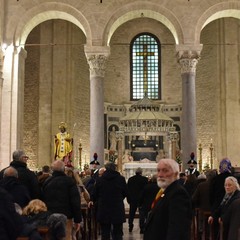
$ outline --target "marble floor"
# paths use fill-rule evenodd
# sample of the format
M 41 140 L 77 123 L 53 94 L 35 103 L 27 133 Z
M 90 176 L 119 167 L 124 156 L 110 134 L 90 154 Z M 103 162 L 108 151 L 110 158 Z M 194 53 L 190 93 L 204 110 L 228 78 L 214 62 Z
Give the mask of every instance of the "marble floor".
M 139 225 L 138 223 L 139 219 L 135 219 L 134 222 L 134 227 L 132 232 L 130 234 L 128 228 L 128 224 L 126 221 L 123 225 L 124 234 L 123 239 L 126 240 L 142 240 L 143 238 L 143 234 L 140 234 L 140 230 Z M 99 235 L 98 240 L 102 239 L 101 238 Z

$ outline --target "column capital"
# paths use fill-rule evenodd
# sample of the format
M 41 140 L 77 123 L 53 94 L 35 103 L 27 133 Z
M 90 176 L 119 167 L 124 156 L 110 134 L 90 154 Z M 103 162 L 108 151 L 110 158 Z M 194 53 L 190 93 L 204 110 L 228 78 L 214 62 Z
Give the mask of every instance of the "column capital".
M 202 48 L 202 44 L 194 45 L 188 44 L 184 44 L 182 45 L 177 45 L 176 48 L 178 61 L 181 67 L 181 72 L 184 73 L 188 73 L 190 72 L 195 73 L 196 71 L 196 66 L 198 62 L 200 59 L 200 55 Z
M 90 72 L 91 76 L 97 76 L 104 77 L 106 64 L 108 57 L 110 54 L 110 48 L 105 46 L 88 46 L 86 45 L 84 49 L 85 50 L 85 54 L 87 58 L 88 63 L 90 67 Z
M 118 141 L 121 141 L 124 137 L 124 132 L 122 131 L 116 131 L 116 136 Z
M 168 141 L 177 141 L 179 139 L 179 135 L 177 131 L 172 131 L 168 133 L 167 137 Z

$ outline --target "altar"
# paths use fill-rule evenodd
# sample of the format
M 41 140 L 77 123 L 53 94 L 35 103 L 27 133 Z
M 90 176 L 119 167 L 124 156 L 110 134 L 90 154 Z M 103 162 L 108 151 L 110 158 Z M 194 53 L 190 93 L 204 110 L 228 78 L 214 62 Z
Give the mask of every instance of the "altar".
M 123 172 L 126 179 L 126 182 L 131 176 L 135 175 L 135 172 L 137 168 L 141 167 L 143 170 L 143 176 L 151 177 L 153 175 L 157 173 L 156 167 L 157 169 L 157 163 L 155 162 L 143 162 L 135 161 L 133 162 L 125 163 L 123 166 Z

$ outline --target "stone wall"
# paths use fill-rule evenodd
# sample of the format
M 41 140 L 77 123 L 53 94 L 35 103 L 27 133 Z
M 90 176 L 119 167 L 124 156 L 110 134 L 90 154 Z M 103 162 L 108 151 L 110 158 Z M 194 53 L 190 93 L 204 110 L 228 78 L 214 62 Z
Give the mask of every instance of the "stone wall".
M 89 153 L 89 134 L 90 124 L 89 119 L 90 113 L 89 108 L 90 88 L 88 66 L 83 48 L 86 41 L 85 37 L 81 30 L 72 24 L 62 20 L 51 20 L 43 23 L 34 29 L 28 38 L 28 42 L 41 43 L 41 46 L 26 47 L 28 53 L 26 63 L 24 127 L 24 145 L 32 160 L 37 159 L 36 168 L 52 161 L 53 155 L 53 138 L 58 129 L 59 121 L 66 121 L 69 127 L 68 129 L 75 139 L 74 149 L 76 154 L 80 138 L 83 145 L 82 160 L 88 162 L 91 157 Z M 228 154 L 236 166 L 237 162 L 237 150 L 234 146 L 240 132 L 238 124 L 239 114 L 239 64 L 237 60 L 238 47 L 235 43 L 239 41 L 239 20 L 227 19 L 212 22 L 203 29 L 201 36 L 201 43 L 203 43 L 203 49 L 200 60 L 197 66 L 196 80 L 197 122 L 197 144 L 202 143 L 204 163 L 208 161 L 210 156 L 209 146 L 212 138 L 214 152 L 215 168 L 219 159 Z M 130 103 L 130 79 L 129 56 L 130 42 L 135 35 L 141 32 L 150 32 L 158 37 L 161 43 L 161 56 L 162 102 L 181 104 L 181 79 L 180 68 L 177 62 L 173 36 L 165 26 L 154 20 L 142 18 L 141 19 L 129 21 L 118 28 L 110 42 L 111 54 L 108 60 L 104 84 L 104 92 L 105 102 L 120 104 Z M 48 43 L 57 43 L 52 46 Z

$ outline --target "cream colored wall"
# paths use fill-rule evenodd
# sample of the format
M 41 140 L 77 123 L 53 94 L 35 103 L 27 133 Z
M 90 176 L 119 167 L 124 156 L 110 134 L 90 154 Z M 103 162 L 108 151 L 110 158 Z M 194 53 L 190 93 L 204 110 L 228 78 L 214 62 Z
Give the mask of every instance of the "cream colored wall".
M 31 32 L 27 40 L 27 44 L 37 43 L 36 46 L 32 46 L 26 47 L 29 56 L 26 61 L 25 107 L 24 147 L 30 156 L 30 162 L 33 167 L 40 167 L 45 164 L 49 164 L 53 159 L 53 149 L 54 135 L 59 131 L 58 126 L 61 121 L 65 121 L 68 126 L 68 130 L 74 139 L 75 156 L 77 157 L 77 151 L 80 138 L 82 139 L 83 148 L 83 156 L 89 152 L 89 90 L 88 67 L 83 50 L 83 46 L 85 42 L 85 38 L 81 31 L 74 25 L 68 22 L 61 20 L 55 20 L 42 23 Z M 54 46 L 47 44 L 53 42 L 57 44 Z

